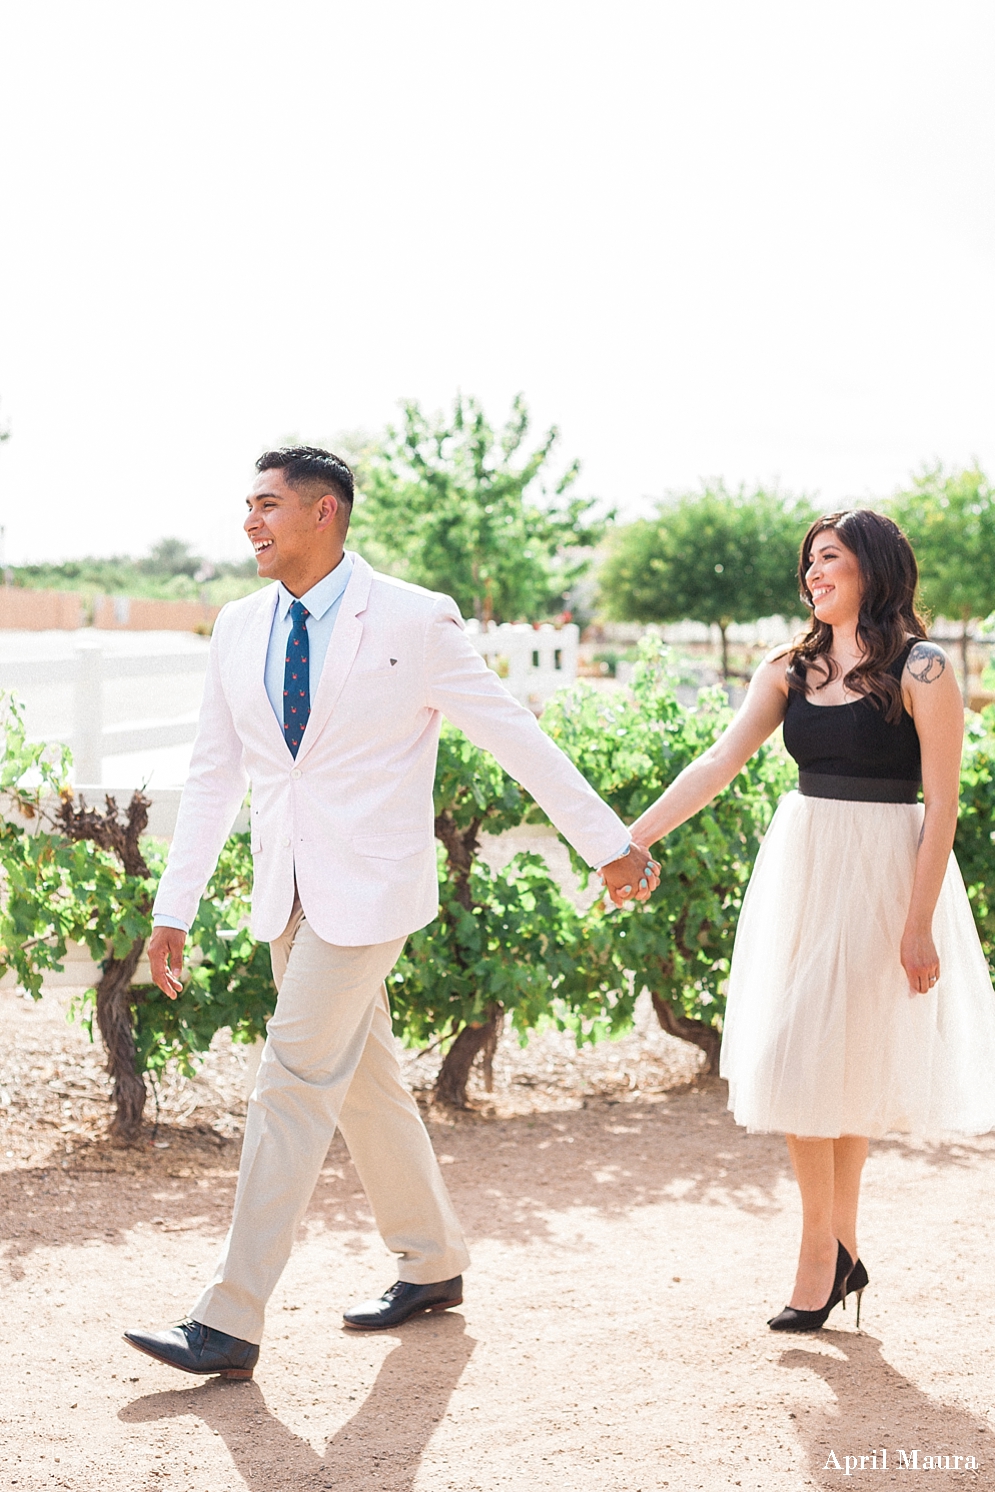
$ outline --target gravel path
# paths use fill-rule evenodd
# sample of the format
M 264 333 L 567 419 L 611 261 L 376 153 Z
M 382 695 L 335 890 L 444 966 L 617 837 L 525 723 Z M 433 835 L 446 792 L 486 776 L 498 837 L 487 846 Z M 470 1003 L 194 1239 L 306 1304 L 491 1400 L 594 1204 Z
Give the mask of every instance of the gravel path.
M 82 1492 L 230 1492 L 325 1488 L 369 1492 L 576 1492 L 850 1487 L 995 1486 L 993 1220 L 995 1141 L 989 1138 L 930 1148 L 891 1139 L 871 1147 L 861 1249 L 872 1278 L 859 1334 L 849 1310 L 816 1337 L 772 1337 L 763 1322 L 787 1298 L 796 1242 L 797 1206 L 780 1139 L 745 1136 L 729 1121 L 720 1084 L 688 1084 L 688 1059 L 647 1032 L 578 1060 L 548 1038 L 521 1055 L 505 1044 L 487 1111 L 432 1122 L 434 1139 L 475 1256 L 463 1308 L 380 1336 L 343 1333 L 339 1311 L 394 1278 L 344 1148 L 334 1143 L 292 1259 L 272 1302 L 262 1359 L 252 1384 L 200 1383 L 139 1357 L 120 1340 L 122 1327 L 177 1319 L 211 1266 L 228 1220 L 237 1167 L 241 1059 L 220 1043 L 198 1084 L 167 1083 L 154 1142 L 119 1150 L 98 1139 L 104 1081 L 96 1060 L 50 996 L 38 1008 L 6 992 L 0 998 L 6 1040 L 0 1082 L 7 1121 L 0 1144 L 4 1356 L 0 1488 Z M 898 1452 L 917 1452 L 918 1470 L 902 1469 Z

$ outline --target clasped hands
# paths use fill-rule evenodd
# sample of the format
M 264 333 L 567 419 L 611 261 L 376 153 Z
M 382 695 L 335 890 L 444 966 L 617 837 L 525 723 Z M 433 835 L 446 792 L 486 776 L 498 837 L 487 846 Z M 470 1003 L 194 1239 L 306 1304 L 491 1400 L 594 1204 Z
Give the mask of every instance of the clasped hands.
M 633 840 L 626 854 L 600 868 L 599 873 L 614 906 L 621 907 L 631 900 L 646 901 L 659 884 L 661 864 L 653 859 L 648 849 Z

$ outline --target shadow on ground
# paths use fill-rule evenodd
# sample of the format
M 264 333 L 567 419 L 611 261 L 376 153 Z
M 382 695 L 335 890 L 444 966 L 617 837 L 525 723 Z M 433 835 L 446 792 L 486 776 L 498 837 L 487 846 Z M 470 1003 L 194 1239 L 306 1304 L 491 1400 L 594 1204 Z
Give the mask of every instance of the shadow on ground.
M 713 1083 L 669 1094 L 658 1100 L 594 1101 L 582 1109 L 508 1118 L 485 1118 L 473 1113 L 430 1124 L 433 1141 L 465 1228 L 472 1237 L 521 1244 L 550 1236 L 553 1215 L 575 1207 L 610 1218 L 665 1201 L 711 1202 L 761 1214 L 775 1210 L 778 1187 L 788 1172 L 783 1142 L 779 1136 L 745 1136 L 725 1110 L 724 1085 Z M 33 1167 L 0 1173 L 0 1238 L 12 1263 L 38 1247 L 56 1247 L 98 1239 L 105 1243 L 122 1242 L 136 1225 L 169 1232 L 195 1230 L 224 1233 L 234 1190 L 239 1147 L 205 1147 L 201 1155 L 187 1137 L 168 1150 L 136 1150 L 130 1170 L 119 1150 L 94 1145 L 79 1151 L 73 1165 Z M 371 1228 L 372 1218 L 342 1140 L 336 1136 L 307 1214 L 307 1228 L 352 1234 Z
M 312 1488 L 376 1488 L 380 1492 L 405 1492 L 413 1486 L 425 1449 L 445 1414 L 450 1398 L 477 1343 L 465 1334 L 465 1322 L 458 1313 L 409 1323 L 383 1364 L 363 1404 L 319 1452 L 283 1424 L 270 1410 L 259 1385 L 212 1382 L 200 1386 L 156 1393 L 137 1400 L 120 1411 L 119 1418 L 132 1426 L 194 1415 L 224 1439 L 235 1467 L 250 1492 L 270 1492 L 275 1487 Z
M 839 1489 L 847 1475 L 846 1457 L 867 1457 L 862 1469 L 858 1461 L 850 1470 L 851 1476 L 872 1475 L 873 1487 L 909 1486 L 911 1472 L 918 1470 L 942 1470 L 959 1471 L 958 1484 L 991 1486 L 995 1438 L 982 1421 L 963 1410 L 928 1397 L 881 1356 L 881 1341 L 868 1335 L 826 1330 L 820 1333 L 819 1342 L 837 1349 L 836 1355 L 800 1347 L 785 1350 L 779 1360 L 781 1367 L 819 1375 L 835 1396 L 836 1405 L 826 1410 L 797 1409 L 796 1430 L 807 1457 L 808 1471 L 817 1487 Z M 972 1472 L 963 1468 L 966 1457 L 974 1457 L 979 1469 Z M 940 1465 L 927 1465 L 927 1458 L 943 1457 Z M 887 1450 L 887 1468 L 882 1467 L 881 1448 Z M 903 1467 L 900 1452 L 904 1452 L 909 1464 Z M 871 1452 L 876 1452 L 877 1468 L 872 1465 Z M 954 1466 L 954 1457 L 961 1457 L 959 1468 Z
M 551 1236 L 553 1215 L 575 1208 L 611 1219 L 642 1207 L 675 1201 L 730 1207 L 761 1217 L 780 1210 L 780 1187 L 791 1175 L 781 1135 L 748 1135 L 736 1126 L 726 1108 L 726 1085 L 714 1079 L 652 1099 L 594 1100 L 582 1109 L 503 1118 L 464 1114 L 429 1127 L 464 1226 L 472 1237 L 521 1244 Z M 6 1243 L 9 1266 L 39 1246 L 56 1247 L 93 1239 L 119 1243 L 139 1224 L 169 1232 L 199 1230 L 221 1235 L 227 1226 L 238 1161 L 238 1146 L 164 1129 L 171 1149 L 141 1148 L 130 1159 L 108 1145 L 82 1148 L 69 1168 L 54 1165 L 0 1172 L 0 1244 Z M 373 1222 L 343 1142 L 336 1136 L 307 1214 L 306 1227 L 351 1234 L 369 1229 Z M 874 1149 L 915 1156 L 926 1169 L 972 1166 L 991 1138 L 948 1145 L 918 1145 L 898 1138 L 875 1142 Z

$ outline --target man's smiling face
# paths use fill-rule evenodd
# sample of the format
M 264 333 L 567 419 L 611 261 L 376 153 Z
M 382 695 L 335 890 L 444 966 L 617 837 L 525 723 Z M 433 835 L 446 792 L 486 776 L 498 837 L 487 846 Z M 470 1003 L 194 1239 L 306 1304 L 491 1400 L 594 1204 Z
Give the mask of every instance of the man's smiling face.
M 246 500 L 249 511 L 244 526 L 255 553 L 258 573 L 261 578 L 280 580 L 306 567 L 313 556 L 323 505 L 336 502 L 334 498 L 322 498 L 316 503 L 306 504 L 295 490 L 288 486 L 281 469 L 270 469 L 258 475 Z

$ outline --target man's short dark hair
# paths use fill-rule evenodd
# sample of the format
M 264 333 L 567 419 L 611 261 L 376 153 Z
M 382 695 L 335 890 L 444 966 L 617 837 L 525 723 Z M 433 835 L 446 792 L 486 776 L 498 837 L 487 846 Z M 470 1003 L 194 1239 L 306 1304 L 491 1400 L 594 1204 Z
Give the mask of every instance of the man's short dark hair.
M 286 483 L 309 505 L 329 490 L 346 505 L 351 513 L 354 496 L 354 478 L 351 469 L 343 459 L 326 450 L 307 446 L 293 446 L 267 451 L 257 459 L 256 468 L 259 473 L 274 469 L 282 471 Z

